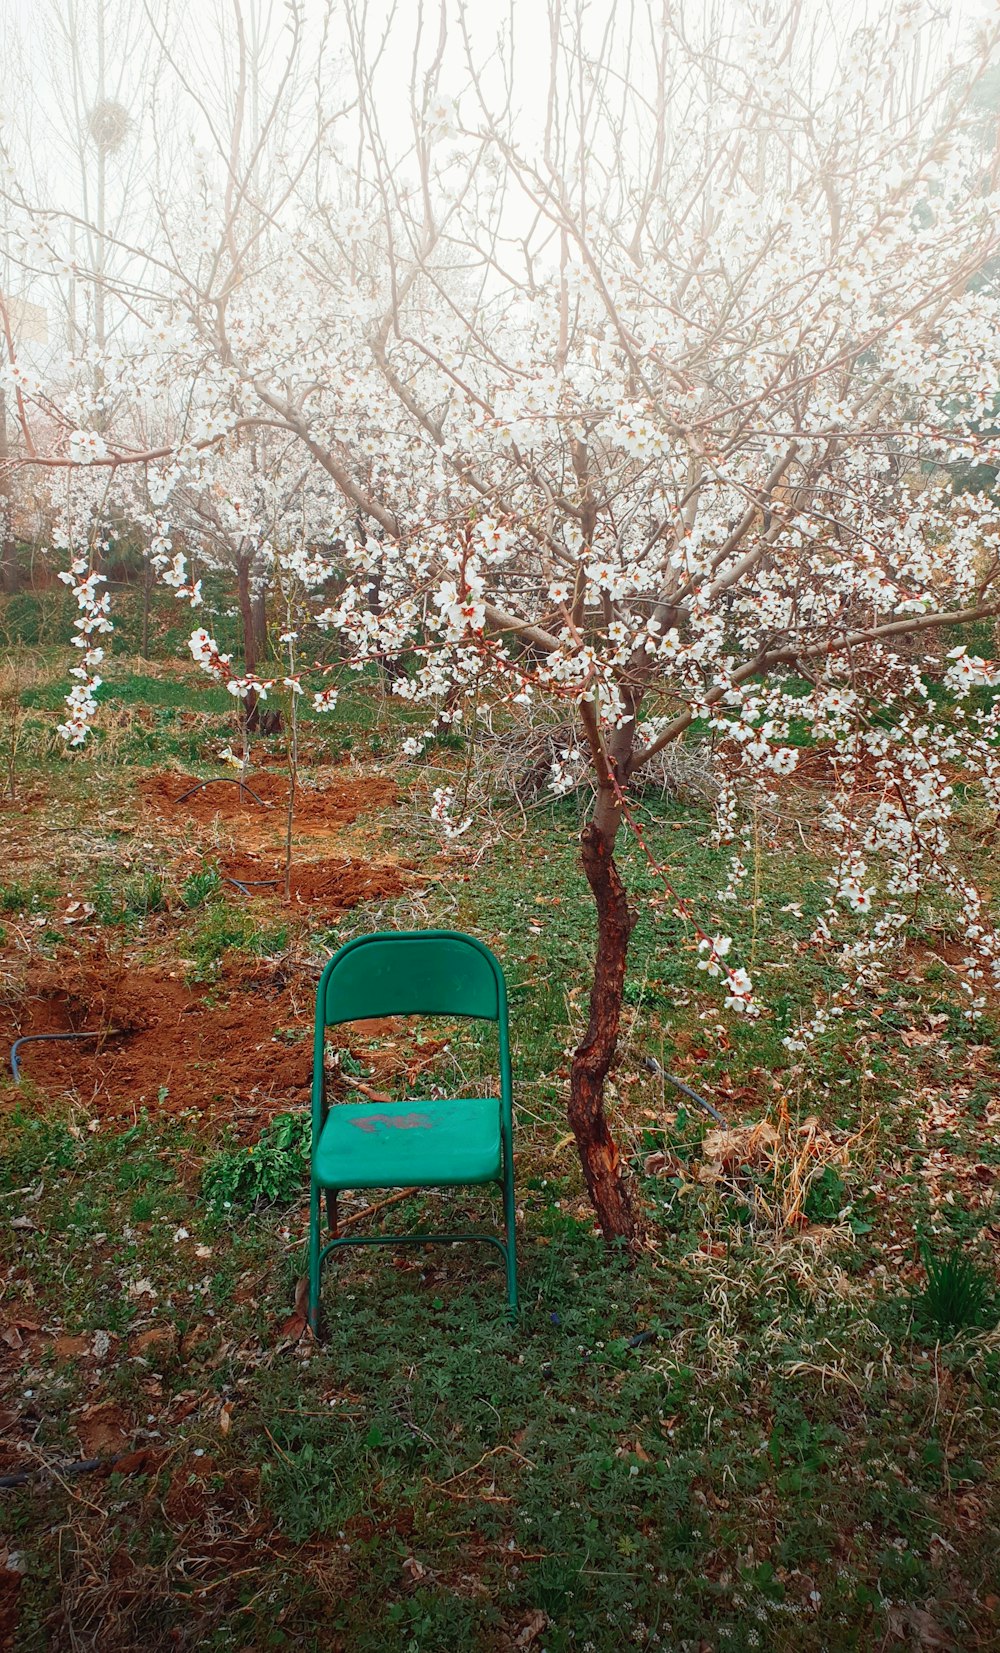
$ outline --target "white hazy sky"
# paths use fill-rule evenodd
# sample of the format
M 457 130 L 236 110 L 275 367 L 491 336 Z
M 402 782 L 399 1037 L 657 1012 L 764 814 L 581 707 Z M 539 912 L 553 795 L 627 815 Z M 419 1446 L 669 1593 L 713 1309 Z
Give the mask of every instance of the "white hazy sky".
M 155 170 L 175 179 L 179 198 L 191 185 L 191 142 L 207 140 L 208 122 L 226 106 L 236 55 L 224 43 L 232 39 L 237 6 L 249 38 L 261 41 L 265 85 L 279 73 L 288 39 L 286 0 L 0 0 L 0 114 L 29 195 L 89 218 L 95 210 L 96 151 L 86 136 L 86 120 L 98 97 L 98 36 L 103 15 L 105 44 L 105 97 L 121 101 L 133 120 L 132 131 L 107 168 L 107 223 L 140 242 L 150 233 L 148 184 Z M 515 106 L 523 146 L 530 149 L 540 134 L 549 57 L 547 0 L 472 0 L 463 10 L 480 69 L 489 61 L 499 28 L 512 32 L 515 55 Z M 388 146 L 400 156 L 410 144 L 410 63 L 419 20 L 423 13 L 422 67 L 433 58 L 438 34 L 438 0 L 357 0 L 366 17 L 367 51 L 373 56 L 392 16 L 379 73 L 379 116 Z M 830 34 L 829 73 L 836 74 L 836 43 L 883 9 L 878 0 L 803 0 L 805 14 Z M 977 20 L 994 14 L 996 0 L 936 0 L 924 8 L 942 19 L 941 41 L 955 41 Z M 468 86 L 459 21 L 462 0 L 446 0 L 449 34 L 440 82 L 442 91 L 461 98 Z M 753 10 L 746 0 L 682 0 L 693 30 L 710 14 L 738 34 Z M 322 78 L 326 92 L 337 87 L 336 59 L 342 62 L 349 94 L 348 36 L 342 3 L 334 0 L 330 20 L 330 66 Z M 588 36 L 596 48 L 610 14 L 623 32 L 633 8 L 627 0 L 590 0 L 587 10 Z M 159 31 L 203 100 L 203 113 L 177 95 L 176 77 L 168 68 L 154 81 Z M 325 0 L 302 0 L 309 68 L 315 63 L 327 8 Z M 8 266 L 4 286 L 48 303 L 55 317 L 61 303 Z M 637 36 L 659 12 L 661 0 L 634 0 Z M 901 14 L 905 0 L 890 0 L 891 13 Z M 8 243 L 0 215 L 0 248 Z M 572 12 L 574 0 L 562 0 L 564 13 Z

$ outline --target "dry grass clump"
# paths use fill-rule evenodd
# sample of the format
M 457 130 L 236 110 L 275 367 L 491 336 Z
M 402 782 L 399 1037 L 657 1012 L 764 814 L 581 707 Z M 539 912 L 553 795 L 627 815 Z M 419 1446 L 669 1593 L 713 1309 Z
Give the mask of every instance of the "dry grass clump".
M 471 780 L 475 790 L 491 798 L 506 797 L 528 804 L 552 799 L 550 783 L 554 771 L 560 769 L 573 782 L 564 789 L 572 793 L 591 790 L 592 782 L 589 765 L 573 758 L 580 746 L 579 731 L 569 722 L 536 722 L 526 718 L 507 728 L 488 727 L 481 730 L 474 755 Z M 631 791 L 654 790 L 687 803 L 715 803 L 723 780 L 710 743 L 676 741 L 661 750 L 630 782 Z
M 773 1117 L 743 1125 L 708 1131 L 702 1141 L 700 1156 L 685 1164 L 669 1153 L 658 1152 L 647 1157 L 646 1173 L 674 1176 L 683 1195 L 699 1200 L 709 1214 L 725 1209 L 740 1216 L 753 1232 L 781 1237 L 800 1231 L 814 1222 L 837 1221 L 839 1206 L 848 1204 L 846 1176 L 861 1133 L 845 1139 L 825 1129 L 814 1115 L 795 1124 L 783 1097 Z

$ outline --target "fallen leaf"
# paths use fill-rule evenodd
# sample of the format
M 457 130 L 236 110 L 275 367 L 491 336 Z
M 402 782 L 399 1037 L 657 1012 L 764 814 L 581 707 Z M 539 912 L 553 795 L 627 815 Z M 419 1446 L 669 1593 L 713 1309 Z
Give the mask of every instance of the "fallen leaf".
M 535 1609 L 530 1612 L 518 1631 L 515 1640 L 515 1645 L 520 1648 L 526 1648 L 530 1646 L 547 1626 L 549 1622 L 548 1616 L 542 1609 Z
M 305 1315 L 299 1312 L 293 1312 L 281 1326 L 279 1334 L 279 1353 L 298 1343 L 306 1328 L 307 1323 Z
M 130 1351 L 133 1355 L 147 1357 L 156 1352 L 167 1353 L 172 1351 L 175 1341 L 175 1331 L 169 1326 L 154 1326 L 135 1334 L 130 1341 Z
M 903 1637 L 908 1630 L 921 1648 L 944 1650 L 953 1653 L 957 1645 L 946 1631 L 925 1610 L 912 1606 L 898 1606 L 891 1608 L 887 1616 L 889 1627 L 896 1636 Z

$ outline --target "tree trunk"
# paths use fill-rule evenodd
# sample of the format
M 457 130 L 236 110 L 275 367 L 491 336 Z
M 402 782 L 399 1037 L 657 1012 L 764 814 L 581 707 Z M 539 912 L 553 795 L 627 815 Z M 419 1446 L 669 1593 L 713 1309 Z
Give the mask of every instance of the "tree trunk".
M 614 819 L 610 834 L 592 821 L 581 834 L 581 862 L 597 905 L 597 949 L 587 1031 L 572 1060 L 568 1115 L 577 1143 L 590 1197 L 606 1240 L 624 1240 L 631 1248 L 642 1230 L 622 1170 L 618 1151 L 609 1130 L 603 1107 L 603 1087 L 616 1050 L 623 998 L 628 942 L 637 917 L 629 908 L 626 892 L 613 857 L 618 811 L 612 811 Z
M 262 587 L 251 599 L 251 613 L 253 636 L 253 655 L 256 662 L 264 658 L 267 652 L 266 588 Z
M 0 390 L 0 535 L 2 539 L 2 553 L 0 557 L 0 584 L 5 595 L 15 595 L 19 589 L 19 573 L 17 547 L 11 521 L 12 495 L 11 473 L 9 467 L 9 449 L 7 436 L 5 391 Z
M 251 596 L 250 583 L 250 556 L 239 554 L 237 563 L 238 597 L 243 637 L 243 657 L 245 674 L 249 676 L 257 674 L 259 623 L 256 600 Z M 243 701 L 243 713 L 246 730 L 257 732 L 260 726 L 261 710 L 256 690 L 250 688 Z
M 5 535 L 3 539 L 2 554 L 2 573 L 0 573 L 0 584 L 5 595 L 17 595 L 20 585 L 17 544 L 12 535 Z
M 153 580 L 153 571 L 148 552 L 144 552 L 143 561 L 143 599 L 140 646 L 141 655 L 144 660 L 149 660 L 149 632 L 150 622 L 151 592 Z

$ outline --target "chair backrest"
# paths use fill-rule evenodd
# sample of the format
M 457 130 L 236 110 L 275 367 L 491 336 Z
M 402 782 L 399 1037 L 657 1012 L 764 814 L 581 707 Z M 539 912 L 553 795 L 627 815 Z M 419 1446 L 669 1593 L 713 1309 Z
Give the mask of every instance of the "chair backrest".
M 314 1055 L 314 1102 L 322 1087 L 325 1027 L 354 1020 L 395 1015 L 456 1015 L 498 1023 L 501 1090 L 505 1111 L 509 1116 L 511 1083 L 506 988 L 501 966 L 491 951 L 477 939 L 459 932 L 431 930 L 414 932 L 382 932 L 361 936 L 347 943 L 330 959 L 320 978 L 317 993 Z
M 405 1014 L 446 1014 L 498 1021 L 505 1006 L 504 981 L 500 965 L 490 950 L 476 939 L 458 932 L 427 931 L 371 934 L 359 937 L 343 946 L 327 964 L 320 981 L 317 1002 L 317 1020 L 327 1025 L 351 1020 Z

